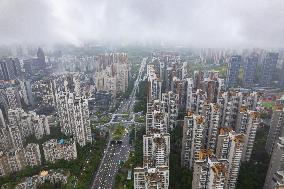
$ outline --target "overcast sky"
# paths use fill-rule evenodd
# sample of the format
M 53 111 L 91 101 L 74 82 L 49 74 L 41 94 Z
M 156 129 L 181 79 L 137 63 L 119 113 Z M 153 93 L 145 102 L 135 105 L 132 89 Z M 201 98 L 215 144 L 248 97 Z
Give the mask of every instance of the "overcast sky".
M 165 0 L 0 0 L 0 44 L 26 43 L 33 44 L 71 43 L 77 45 L 89 40 L 110 41 L 122 43 L 141 42 L 162 42 L 168 44 L 181 44 L 198 47 L 284 47 L 284 0 Z

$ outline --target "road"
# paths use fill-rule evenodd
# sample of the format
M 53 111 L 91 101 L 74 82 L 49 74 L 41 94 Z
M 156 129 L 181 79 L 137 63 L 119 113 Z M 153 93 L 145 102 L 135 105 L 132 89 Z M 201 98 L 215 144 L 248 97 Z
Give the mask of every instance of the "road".
M 95 176 L 95 177 L 91 186 L 92 189 L 112 189 L 117 171 L 118 171 L 120 162 L 123 161 L 125 162 L 128 158 L 130 152 L 129 137 L 128 133 L 122 137 L 122 143 L 115 144 L 111 144 L 112 138 L 110 133 L 108 144 L 105 150 L 105 153 L 103 157 L 98 171 Z M 133 109 L 135 102 L 135 98 L 136 92 L 139 86 L 139 82 L 141 81 L 143 72 L 146 65 L 147 60 L 148 59 L 144 58 L 141 63 L 140 69 L 132 91 L 130 96 L 122 105 L 118 110 L 116 110 L 111 120 L 112 123 L 113 118 L 116 114 L 120 114 L 123 112 L 129 112 L 132 117 L 133 113 Z M 127 127 L 129 124 L 123 124 Z
M 147 62 L 147 58 L 143 58 L 136 81 L 135 81 L 133 89 L 131 94 L 128 100 L 125 102 L 123 107 L 119 109 L 116 113 L 119 114 L 117 113 L 130 112 L 132 116 L 133 112 L 133 108 L 135 103 L 135 97 L 137 90 L 139 86 L 139 84 L 142 79 L 142 75 L 145 68 Z
M 120 164 L 121 161 L 125 162 L 128 158 L 130 150 L 129 139 L 128 133 L 124 135 L 122 143 L 116 144 L 110 144 L 103 161 L 105 161 L 104 162 L 100 168 L 96 177 L 93 185 L 92 188 L 97 189 L 111 189 L 113 185 L 115 176 L 119 168 Z

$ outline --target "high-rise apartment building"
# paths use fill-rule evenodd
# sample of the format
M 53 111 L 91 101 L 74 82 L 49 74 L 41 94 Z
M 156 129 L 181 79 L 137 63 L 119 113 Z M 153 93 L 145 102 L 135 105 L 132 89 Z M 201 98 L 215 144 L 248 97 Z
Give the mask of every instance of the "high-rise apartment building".
M 35 166 L 37 166 L 41 164 L 41 157 L 39 145 L 34 143 L 29 143 L 25 148 L 25 157 L 28 165 L 32 167 Z
M 229 130 L 231 129 L 224 128 L 226 129 L 221 129 L 218 138 L 218 142 L 216 152 L 216 157 L 219 159 L 227 159 L 229 164 L 228 169 L 228 177 L 227 186 L 226 188 L 230 189 L 234 189 L 236 186 L 240 167 L 244 145 L 245 139 L 243 134 L 237 134 L 232 131 Z
M 161 89 L 162 85 L 161 81 L 159 77 L 160 76 L 156 74 L 155 65 L 147 65 L 147 74 L 148 80 L 147 97 L 147 102 L 150 102 L 154 100 L 161 99 Z
M 61 159 L 68 160 L 73 160 L 77 158 L 77 152 L 76 143 L 72 138 L 67 140 L 65 139 L 56 140 L 58 139 L 52 139 L 42 144 L 44 155 L 45 160 L 52 163 L 56 162 L 56 161 Z
M 27 166 L 37 166 L 41 164 L 41 156 L 39 146 L 40 145 L 31 143 L 24 148 L 10 149 L 5 151 L 1 151 L 0 154 L 0 177 L 7 175 L 11 173 L 16 172 L 21 170 Z
M 19 148 L 17 149 L 12 149 L 8 152 L 6 156 L 7 156 L 9 168 L 10 168 L 10 172 L 16 172 L 26 167 L 27 165 L 26 159 L 25 157 L 25 153 L 24 149 Z
M 11 133 L 15 134 L 16 130 L 19 130 L 22 140 L 23 140 L 27 137 L 33 135 L 37 138 L 35 139 L 41 139 L 44 135 L 48 135 L 50 134 L 50 130 L 48 120 L 46 116 L 42 115 L 37 115 L 36 112 L 30 111 L 31 112 L 26 112 L 22 109 L 18 109 L 12 110 L 11 108 L 8 112 L 8 127 Z M 15 139 L 16 141 L 20 141 L 21 140 Z M 13 141 L 13 139 L 15 137 L 11 137 Z M 14 132 L 11 131 L 13 130 Z
M 189 111 L 193 111 L 196 114 L 202 114 L 204 104 L 207 103 L 207 97 L 205 91 L 204 91 L 201 89 L 197 89 L 192 95 L 191 108 Z
M 163 166 L 169 166 L 170 145 L 170 136 L 168 133 L 164 134 L 157 134 L 153 133 L 155 134 L 147 134 L 143 136 L 143 152 L 144 166 L 148 167 Z
M 279 185 L 282 185 L 283 187 L 283 181 L 279 183 L 280 182 L 277 182 L 283 173 L 284 167 L 284 139 L 283 137 L 279 137 L 279 139 L 275 146 L 273 150 L 268 168 L 268 169 L 264 186 L 264 189 L 280 189 Z
M 41 164 L 41 157 L 40 153 L 39 146 L 38 144 L 28 144 L 26 148 L 11 149 L 5 152 L 6 153 L 2 152 L 0 154 L 0 176 L 4 176 L 9 174 L 15 172 L 19 171 L 23 169 L 27 166 L 36 166 Z
M 193 111 L 193 109 L 192 105 L 194 101 L 193 92 L 194 94 L 194 88 L 193 79 L 191 78 L 187 78 L 186 80 L 187 86 L 186 97 L 187 95 L 186 102 L 186 111 Z
M 198 160 L 199 156 L 199 152 L 200 150 L 205 148 L 205 136 L 204 138 L 205 130 L 205 117 L 200 115 L 192 114 L 190 111 L 186 117 L 185 115 L 183 129 L 182 147 L 181 162 L 182 166 L 189 168 L 192 168 L 195 160 Z
M 271 155 L 273 151 L 275 146 L 278 142 L 279 137 L 283 137 L 284 135 L 284 110 L 282 105 L 277 105 L 273 113 L 270 126 L 269 133 L 268 135 L 266 144 L 265 149 L 268 154 Z
M 169 186 L 169 170 L 168 166 L 158 166 L 160 167 L 152 168 L 143 168 L 137 167 L 139 168 L 134 168 L 134 189 L 150 189 L 154 188 L 161 189 L 167 189 Z
M 237 117 L 239 113 L 243 100 L 243 95 L 241 92 L 235 91 L 231 91 L 227 92 L 223 92 L 220 96 L 217 103 L 221 105 L 222 113 L 222 118 L 221 123 L 222 127 L 225 127 L 235 129 L 237 121 Z
M 10 80 L 14 80 L 18 77 L 20 76 L 21 70 L 20 63 L 18 59 L 16 58 L 1 58 L 0 61 L 0 80 L 4 80 L 6 81 Z
M 96 87 L 97 91 L 102 91 L 111 92 L 115 98 L 118 94 L 125 93 L 128 87 L 129 71 L 128 59 L 126 54 L 124 53 L 120 53 L 122 54 L 115 54 L 115 56 L 109 55 L 112 57 L 118 57 L 116 58 L 112 58 L 108 57 L 106 60 L 107 55 L 103 56 L 101 56 L 100 63 L 98 64 L 102 64 L 98 67 L 100 67 L 96 73 Z
M 202 150 L 199 154 L 199 158 L 194 164 L 194 170 L 193 175 L 192 188 L 199 189 L 207 188 L 214 189 L 225 189 L 227 185 L 228 175 L 228 161 L 226 160 L 218 160 L 214 157 L 210 157 L 212 156 L 211 152 L 209 152 Z M 204 154 L 208 154 L 208 156 L 206 155 Z
M 163 109 L 167 114 L 167 119 L 168 117 L 167 124 L 169 129 L 172 130 L 176 125 L 176 121 L 178 114 L 178 99 L 179 101 L 178 95 L 171 91 L 170 91 L 166 93 L 162 93 L 162 103 Z
M 169 165 L 170 143 L 170 136 L 168 131 L 174 127 L 177 115 L 177 110 L 178 96 L 174 92 L 170 91 L 166 93 L 161 94 L 161 83 L 158 78 L 156 73 L 154 65 L 148 65 L 147 69 L 148 83 L 147 107 L 146 120 L 146 135 L 143 136 L 143 167 L 138 167 L 134 169 L 134 189 L 149 189 L 151 188 L 168 189 L 169 185 Z
M 28 94 L 31 93 L 37 101 L 35 102 L 44 105 L 51 106 L 55 107 L 56 103 L 56 98 L 55 94 L 57 85 L 56 84 L 56 78 L 55 80 L 51 79 L 44 79 L 46 80 L 41 80 L 34 82 L 32 88 L 28 85 L 27 81 L 25 81 L 25 83 L 27 94 L 29 96 Z M 29 102 L 33 103 L 34 100 L 30 98 Z
M 251 111 L 246 109 L 246 107 L 242 107 L 239 114 L 237 124 L 236 129 L 235 129 L 237 133 L 244 134 L 244 147 L 242 157 L 242 161 L 249 161 L 251 156 L 254 144 L 256 133 L 258 127 L 260 122 L 259 113 L 255 111 Z
M 14 109 L 21 108 L 21 104 L 19 92 L 17 88 L 15 87 L 9 87 L 5 89 L 6 93 L 6 97 L 8 102 L 9 109 Z
M 75 97 L 73 93 L 69 93 L 61 92 L 57 95 L 57 108 L 59 115 L 60 124 L 62 133 L 63 133 L 68 136 L 74 135 L 73 136 L 75 141 L 79 143 L 80 146 L 85 146 L 87 142 L 88 143 L 92 143 L 92 139 L 90 123 L 88 105 L 88 101 L 79 97 Z
M 283 73 L 281 74 L 280 75 L 278 86 L 280 88 L 283 90 L 284 88 L 284 73 L 283 75 L 284 71 L 284 64 L 282 64 L 282 67 L 280 73 Z
M 154 133 L 152 132 L 167 133 L 168 131 L 168 124 L 167 126 L 168 120 L 168 115 L 167 113 L 163 111 L 162 102 L 159 100 L 155 100 L 151 103 L 149 103 L 147 104 L 146 123 L 146 133 Z
M 24 139 L 21 132 L 19 123 L 20 121 L 17 110 L 9 110 L 8 115 L 8 120 L 9 126 L 8 124 L 9 136 L 10 136 L 13 148 L 17 149 L 18 148 L 23 148 L 23 145 Z
M 215 153 L 217 142 L 217 140 L 219 132 L 218 132 L 220 127 L 221 121 L 221 109 L 219 105 L 214 103 L 210 103 L 210 104 L 204 106 L 204 109 L 203 114 L 205 118 L 205 131 L 206 135 L 204 136 L 205 140 L 206 148 L 209 149 L 213 150 Z

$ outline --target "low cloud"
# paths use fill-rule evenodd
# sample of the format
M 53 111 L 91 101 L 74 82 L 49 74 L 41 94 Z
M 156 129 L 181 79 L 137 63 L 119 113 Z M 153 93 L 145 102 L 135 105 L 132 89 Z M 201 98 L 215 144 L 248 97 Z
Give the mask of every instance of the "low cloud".
M 217 0 L 178 0 L 174 1 L 170 0 L 106 0 L 102 1 L 98 0 L 24 0 L 0 0 L 0 44 L 26 43 L 31 44 L 48 44 L 63 43 L 80 44 L 89 40 L 107 41 L 119 43 L 153 43 L 178 44 L 196 47 L 283 47 L 284 43 L 284 0 Z

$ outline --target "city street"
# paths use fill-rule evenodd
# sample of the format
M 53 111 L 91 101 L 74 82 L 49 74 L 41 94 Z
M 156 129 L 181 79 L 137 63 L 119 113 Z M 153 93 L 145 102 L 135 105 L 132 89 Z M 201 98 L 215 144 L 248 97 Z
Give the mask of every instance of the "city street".
M 99 189 L 110 189 L 112 188 L 115 176 L 119 168 L 120 162 L 125 162 L 128 158 L 130 150 L 129 139 L 129 138 L 128 134 L 125 134 L 123 138 L 122 143 L 115 144 L 111 144 L 108 149 L 104 158 L 104 162 L 100 168 L 96 177 L 93 185 L 92 188 Z
M 95 176 L 94 180 L 91 187 L 93 189 L 109 189 L 113 188 L 115 176 L 119 168 L 120 162 L 125 162 L 128 158 L 130 152 L 129 137 L 128 133 L 125 133 L 122 140 L 122 143 L 113 144 L 111 134 L 109 137 L 109 141 L 107 146 L 98 171 Z M 135 81 L 133 89 L 131 95 L 113 115 L 110 124 L 112 123 L 113 119 L 116 114 L 120 114 L 123 112 L 129 112 L 131 117 L 133 114 L 133 109 L 135 101 L 136 92 L 139 86 L 146 63 L 147 58 L 143 58 L 136 81 Z M 128 124 L 124 124 L 127 129 Z M 131 121 L 134 122 L 134 120 Z

